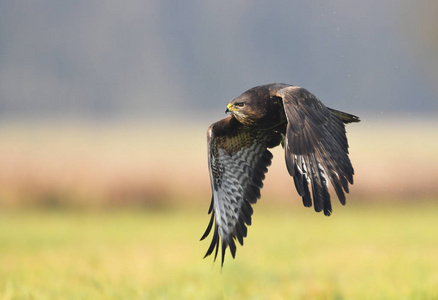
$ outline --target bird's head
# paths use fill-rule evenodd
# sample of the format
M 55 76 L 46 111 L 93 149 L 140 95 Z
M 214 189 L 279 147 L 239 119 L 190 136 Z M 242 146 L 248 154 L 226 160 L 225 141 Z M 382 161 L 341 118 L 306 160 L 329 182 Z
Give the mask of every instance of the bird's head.
M 245 110 L 249 107 L 245 107 L 247 103 L 243 101 L 236 101 L 236 99 L 234 99 L 227 104 L 227 107 L 225 113 L 230 113 L 234 115 L 237 114 L 241 114 L 245 112 Z
M 261 118 L 263 118 L 266 113 L 266 104 L 269 96 L 262 92 L 258 90 L 250 89 L 234 99 L 229 102 L 227 106 L 226 113 L 231 113 L 239 122 L 244 124 L 251 125 L 258 123 Z
M 226 109 L 225 113 L 230 113 L 240 122 L 244 124 L 252 124 L 253 122 L 252 120 L 253 110 L 251 107 L 251 102 L 246 99 L 239 97 L 238 97 L 229 102 Z

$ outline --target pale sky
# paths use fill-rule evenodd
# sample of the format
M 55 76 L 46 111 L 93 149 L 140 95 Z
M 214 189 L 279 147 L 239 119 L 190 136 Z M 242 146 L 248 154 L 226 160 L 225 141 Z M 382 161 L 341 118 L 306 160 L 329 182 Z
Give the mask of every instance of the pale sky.
M 57 0 L 23 1 L 5 0 L 0 2 L 0 116 L 10 118 L 28 116 L 41 117 L 71 115 L 94 117 L 108 117 L 133 114 L 143 117 L 201 111 L 214 111 L 216 116 L 223 113 L 226 103 L 247 89 L 257 85 L 275 82 L 289 83 L 305 87 L 316 95 L 328 106 L 352 112 L 405 113 L 438 112 L 437 64 L 438 60 L 436 5 L 430 1 L 409 1 L 405 0 L 373 1 L 185 1 L 151 0 L 110 1 L 84 0 L 75 1 Z

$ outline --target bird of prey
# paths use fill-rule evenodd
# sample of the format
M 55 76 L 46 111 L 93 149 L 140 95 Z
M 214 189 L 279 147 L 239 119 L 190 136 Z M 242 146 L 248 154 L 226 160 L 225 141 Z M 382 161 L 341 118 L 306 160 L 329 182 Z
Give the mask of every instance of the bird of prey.
M 314 206 L 316 212 L 323 211 L 326 216 L 331 215 L 332 209 L 328 188 L 330 183 L 343 206 L 346 200 L 344 192 L 349 193 L 349 183 L 353 184 L 354 171 L 348 155 L 348 145 L 344 123 L 359 122 L 359 117 L 329 108 L 306 89 L 292 85 L 275 83 L 255 87 L 248 90 L 228 103 L 226 111 L 229 116 L 211 125 L 207 132 L 209 173 L 212 191 L 212 196 L 209 212 L 211 219 L 201 240 L 205 239 L 214 227 L 213 237 L 205 258 L 215 251 L 214 260 L 216 260 L 220 242 L 223 266 L 225 253 L 228 246 L 234 259 L 236 250 L 236 240 L 243 246 L 243 238 L 247 236 L 247 226 L 251 225 L 252 207 L 260 197 L 260 193 L 267 168 L 271 164 L 272 154 L 268 149 L 280 145 L 284 147 L 287 170 L 293 178 L 296 189 L 306 207 Z

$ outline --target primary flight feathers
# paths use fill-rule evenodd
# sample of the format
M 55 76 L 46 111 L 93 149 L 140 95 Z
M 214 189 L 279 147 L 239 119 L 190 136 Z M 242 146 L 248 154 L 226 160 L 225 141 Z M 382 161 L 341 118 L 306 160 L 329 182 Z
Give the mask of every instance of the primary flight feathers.
M 345 195 L 349 190 L 348 183 L 352 184 L 354 171 L 348 155 L 348 146 L 344 123 L 359 122 L 359 118 L 350 114 L 328 108 L 306 89 L 285 84 L 270 84 L 252 88 L 233 100 L 228 104 L 226 112 L 232 112 L 229 116 L 211 125 L 207 133 L 209 170 L 212 192 L 212 198 L 209 211 L 211 218 L 208 226 L 201 240 L 207 237 L 214 226 L 213 238 L 205 257 L 215 252 L 215 260 L 221 243 L 222 265 L 227 247 L 235 258 L 236 240 L 243 246 L 243 238 L 247 236 L 247 226 L 251 225 L 252 207 L 260 197 L 260 190 L 263 186 L 263 180 L 271 162 L 272 154 L 268 149 L 284 144 L 287 170 L 293 178 L 298 193 L 302 198 L 304 206 L 309 207 L 313 205 L 316 212 L 323 211 L 328 217 L 332 210 L 328 186 L 332 185 L 341 203 L 345 205 Z

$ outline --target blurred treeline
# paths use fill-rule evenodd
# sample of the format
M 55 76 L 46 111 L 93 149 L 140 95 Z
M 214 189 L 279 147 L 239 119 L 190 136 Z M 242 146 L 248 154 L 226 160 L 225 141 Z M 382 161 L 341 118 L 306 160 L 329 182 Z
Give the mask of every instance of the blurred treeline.
M 101 208 L 133 206 L 146 208 L 191 205 L 202 205 L 207 207 L 211 197 L 206 152 L 206 129 L 209 123 L 203 122 L 183 122 L 178 126 L 172 126 L 163 121 L 140 123 L 57 123 L 15 123 L 3 124 L 0 128 L 0 208 L 40 207 L 51 208 Z M 438 170 L 438 141 L 436 137 L 438 121 L 389 118 L 385 121 L 364 120 L 358 124 L 347 126 L 351 156 L 356 174 L 347 202 L 364 203 L 371 201 L 427 201 L 438 199 L 438 187 L 436 181 Z M 285 168 L 282 148 L 273 149 L 274 159 L 266 178 L 261 201 L 274 204 L 292 203 L 301 205 L 301 201 Z

